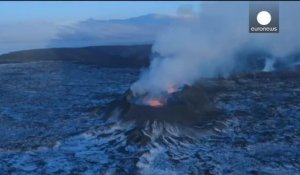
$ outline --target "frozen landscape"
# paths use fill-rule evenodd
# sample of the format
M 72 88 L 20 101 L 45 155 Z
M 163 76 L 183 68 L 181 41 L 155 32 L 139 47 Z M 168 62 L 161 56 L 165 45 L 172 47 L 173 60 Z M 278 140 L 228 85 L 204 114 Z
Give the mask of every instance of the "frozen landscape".
M 76 2 L 0 2 L 0 175 L 216 175 L 300 175 L 300 44 L 299 2 L 214 2 L 177 1 L 141 2 L 80 1 Z M 262 12 L 267 15 L 267 23 L 261 23 L 260 17 Z M 252 33 L 252 28 L 260 29 L 260 33 Z M 276 28 L 276 33 L 268 33 L 270 28 Z
M 266 74 L 268 76 L 243 76 L 226 80 L 212 80 L 212 82 L 222 81 L 225 85 L 213 101 L 222 112 L 216 122 L 208 122 L 200 127 L 183 125 L 164 121 L 146 121 L 141 125 L 137 125 L 134 120 L 122 121 L 122 115 L 103 117 L 109 103 L 123 96 L 133 82 L 137 80 L 139 72 L 134 69 L 113 69 L 97 68 L 86 65 L 63 62 L 48 61 L 44 62 L 1 64 L 0 75 L 1 86 L 0 151 L 0 174 L 151 174 L 296 174 L 300 173 L 300 115 L 299 98 L 300 94 L 299 73 L 295 73 L 283 78 Z

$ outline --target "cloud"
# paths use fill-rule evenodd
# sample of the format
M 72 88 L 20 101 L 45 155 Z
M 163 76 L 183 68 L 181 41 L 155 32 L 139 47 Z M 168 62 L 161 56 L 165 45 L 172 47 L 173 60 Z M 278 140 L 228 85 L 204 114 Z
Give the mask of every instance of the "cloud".
M 58 22 L 40 21 L 16 22 L 2 22 L 0 28 L 0 54 L 12 51 L 37 48 L 60 47 L 80 47 L 98 45 L 121 45 L 153 43 L 158 33 L 169 25 L 181 19 L 184 16 L 176 15 L 170 15 L 151 14 L 127 19 L 103 20 L 89 19 L 81 21 L 68 21 L 57 23 Z
M 58 33 L 55 39 L 53 39 L 49 45 L 51 47 L 77 47 L 95 45 L 112 45 L 116 44 L 120 45 L 125 44 L 136 44 L 153 43 L 158 33 L 172 23 L 178 20 L 180 20 L 180 16 L 179 16 L 151 14 L 122 20 L 99 20 L 91 19 L 79 22 L 72 26 L 64 28 Z
M 289 61 L 289 57 L 300 52 L 300 26 L 299 22 L 300 12 L 296 7 L 299 7 L 300 3 L 298 2 L 280 4 L 280 34 L 274 34 L 267 33 L 263 34 L 248 33 L 249 2 L 219 2 L 215 3 L 203 2 L 199 13 L 194 13 L 191 18 L 187 18 L 171 26 L 166 30 L 161 32 L 154 44 L 153 51 L 157 56 L 152 61 L 149 69 L 143 72 L 140 78 L 131 88 L 135 94 L 150 94 L 150 96 L 158 96 L 171 87 L 181 87 L 186 84 L 190 85 L 201 78 L 208 78 L 229 75 L 238 69 L 240 71 L 249 70 L 249 64 L 247 63 L 260 58 L 284 61 Z

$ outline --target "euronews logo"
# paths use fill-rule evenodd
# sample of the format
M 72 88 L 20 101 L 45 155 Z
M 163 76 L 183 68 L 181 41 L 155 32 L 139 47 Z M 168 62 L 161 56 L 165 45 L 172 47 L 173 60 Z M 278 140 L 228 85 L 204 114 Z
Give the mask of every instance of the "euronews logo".
M 272 19 L 271 14 L 267 11 L 262 11 L 258 13 L 257 18 L 257 22 L 262 25 L 264 26 L 269 24 L 270 23 Z
M 279 9 L 278 2 L 250 2 L 249 15 L 249 32 L 252 33 L 278 33 L 279 31 Z

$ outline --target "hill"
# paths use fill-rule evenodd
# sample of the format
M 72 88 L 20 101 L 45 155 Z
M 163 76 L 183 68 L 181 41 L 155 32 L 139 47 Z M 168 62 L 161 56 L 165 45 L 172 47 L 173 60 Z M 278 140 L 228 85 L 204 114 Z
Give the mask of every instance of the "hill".
M 79 48 L 60 48 L 38 49 L 28 50 L 13 52 L 6 54 L 0 55 L 0 64 L 7 63 L 35 62 L 36 61 L 66 61 L 78 63 L 88 64 L 92 64 L 97 66 L 106 67 L 126 68 L 125 67 L 131 68 L 135 68 L 144 67 L 149 65 L 149 60 L 151 53 L 151 45 L 132 45 L 130 46 L 95 46 Z

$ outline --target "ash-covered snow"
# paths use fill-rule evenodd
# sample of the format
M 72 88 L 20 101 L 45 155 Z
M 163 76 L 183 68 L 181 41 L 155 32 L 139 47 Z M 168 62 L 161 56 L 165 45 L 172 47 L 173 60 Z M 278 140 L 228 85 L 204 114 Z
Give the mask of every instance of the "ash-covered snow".
M 34 63 L 0 64 L 0 121 L 0 174 L 95 174 L 148 174 L 152 175 L 193 174 L 279 174 L 288 174 L 292 175 L 300 173 L 300 78 L 256 79 L 246 78 L 239 80 L 239 83 L 233 83 L 214 100 L 218 108 L 225 112 L 221 115 L 224 119 L 219 126 L 213 126 L 211 130 L 203 130 L 191 128 L 165 122 L 145 122 L 144 127 L 136 126 L 132 121 L 123 122 L 116 116 L 105 120 L 100 116 L 108 103 L 123 94 L 137 78 L 138 71 L 127 69 L 102 69 L 83 65 L 60 62 L 40 62 Z

